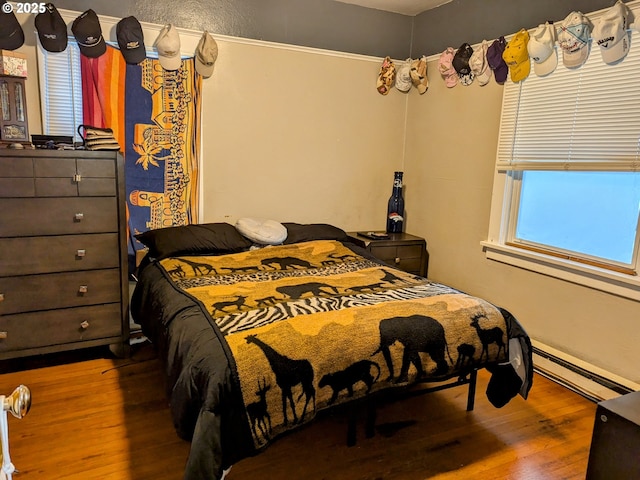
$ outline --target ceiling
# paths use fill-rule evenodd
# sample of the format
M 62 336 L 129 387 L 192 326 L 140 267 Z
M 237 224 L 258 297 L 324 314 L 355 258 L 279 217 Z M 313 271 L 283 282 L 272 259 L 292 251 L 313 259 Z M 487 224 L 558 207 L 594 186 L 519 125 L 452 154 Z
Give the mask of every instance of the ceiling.
M 414 16 L 425 11 L 439 6 L 448 3 L 453 0 L 335 0 L 343 3 L 347 3 L 361 6 L 371 8 L 412 16 Z

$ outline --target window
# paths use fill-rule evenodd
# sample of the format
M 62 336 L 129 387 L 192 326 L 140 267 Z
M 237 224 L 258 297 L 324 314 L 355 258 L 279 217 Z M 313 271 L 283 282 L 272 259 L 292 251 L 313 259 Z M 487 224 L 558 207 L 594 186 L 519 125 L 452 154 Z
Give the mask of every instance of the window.
M 37 53 L 39 65 L 42 119 L 43 123 L 43 134 L 48 135 L 56 135 L 73 136 L 78 143 L 82 141 L 77 132 L 77 128 L 82 122 L 82 100 L 80 52 L 76 42 L 70 38 L 66 50 L 58 53 L 52 53 L 42 48 L 38 42 Z
M 563 66 L 561 51 L 557 69 L 547 77 L 537 77 L 532 70 L 530 77 L 517 84 L 508 81 L 505 85 L 498 147 L 489 240 L 483 243 L 488 257 L 640 300 L 639 260 L 640 232 L 640 34 L 634 31 L 630 51 L 624 60 L 615 66 L 603 63 L 598 45 L 592 45 L 588 61 L 578 69 L 571 70 Z

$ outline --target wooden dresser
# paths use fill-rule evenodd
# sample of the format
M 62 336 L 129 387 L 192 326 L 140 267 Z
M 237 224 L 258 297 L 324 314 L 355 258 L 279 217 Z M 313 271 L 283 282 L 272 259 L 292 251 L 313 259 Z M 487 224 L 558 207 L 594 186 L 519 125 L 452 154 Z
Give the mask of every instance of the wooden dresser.
M 53 150 L 4 150 L 0 151 L 0 359 L 4 359 L 108 344 L 117 355 L 128 356 L 129 332 L 126 230 L 124 188 L 124 165 L 122 156 L 115 152 L 60 151 Z

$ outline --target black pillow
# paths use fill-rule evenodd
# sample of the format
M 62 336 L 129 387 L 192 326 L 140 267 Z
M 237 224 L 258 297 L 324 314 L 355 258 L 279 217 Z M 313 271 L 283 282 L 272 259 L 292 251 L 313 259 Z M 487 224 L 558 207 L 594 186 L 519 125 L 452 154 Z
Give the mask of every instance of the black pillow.
M 244 237 L 231 224 L 220 222 L 222 223 L 195 224 L 183 226 L 169 227 L 151 230 L 135 235 L 135 238 L 149 248 L 149 255 L 154 258 L 159 259 L 185 254 L 221 254 L 238 252 L 246 250 L 252 245 L 251 241 Z
M 326 240 L 349 241 L 349 237 L 345 231 L 337 227 L 327 224 L 309 224 L 287 223 L 282 223 L 287 229 L 287 237 L 283 243 L 288 244 L 317 240 Z

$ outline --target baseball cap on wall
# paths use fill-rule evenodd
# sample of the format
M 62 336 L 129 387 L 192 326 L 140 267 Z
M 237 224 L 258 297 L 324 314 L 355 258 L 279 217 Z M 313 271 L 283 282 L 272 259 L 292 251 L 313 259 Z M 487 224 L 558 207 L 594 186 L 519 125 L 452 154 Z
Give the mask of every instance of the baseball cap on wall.
M 195 54 L 195 68 L 198 73 L 205 78 L 209 77 L 213 74 L 214 66 L 218 56 L 218 47 L 214 38 L 205 30 L 197 46 Z
M 627 30 L 629 9 L 619 0 L 613 6 L 602 15 L 599 22 L 594 28 L 592 34 L 593 41 L 599 45 L 602 58 L 605 63 L 610 64 L 614 64 L 622 61 L 629 51 L 630 45 L 630 34 Z
M 411 68 L 411 59 L 409 58 L 403 63 L 398 67 L 395 80 L 395 86 L 399 91 L 404 92 L 409 91 L 412 85 L 410 72 Z
M 154 45 L 157 50 L 160 64 L 166 70 L 177 70 L 181 67 L 182 61 L 180 51 L 181 44 L 179 34 L 176 28 L 172 24 L 168 24 L 163 27 L 155 41 Z
M 558 35 L 558 43 L 562 49 L 563 57 L 563 64 L 568 68 L 577 68 L 584 64 L 589 55 L 590 48 L 591 24 L 588 18 L 578 11 L 572 11 L 565 19 L 562 23 Z
M 480 86 L 486 85 L 490 80 L 492 75 L 492 71 L 488 64 L 486 56 L 488 49 L 488 44 L 486 40 L 483 40 L 481 45 L 474 51 L 469 60 L 469 65 L 474 75 L 476 80 Z
M 506 47 L 506 41 L 503 35 L 501 36 L 490 45 L 487 50 L 487 63 L 494 73 L 494 76 L 497 83 L 501 85 L 505 83 L 508 73 L 508 67 L 503 59 L 502 55 Z
M 411 81 L 418 91 L 422 95 L 427 91 L 429 86 L 429 82 L 427 74 L 427 57 L 423 54 L 421 58 L 411 61 L 410 75 Z
M 555 27 L 548 22 L 543 25 L 539 25 L 535 31 L 531 35 L 527 47 L 530 57 L 533 61 L 534 72 L 539 76 L 545 76 L 553 72 L 557 66 L 558 61 L 557 56 L 557 52 L 555 47 L 556 39 L 556 34 Z
M 530 37 L 527 30 L 521 29 L 507 44 L 502 56 L 509 69 L 511 80 L 515 83 L 519 82 L 525 79 L 529 76 L 531 65 L 527 47 Z
M 131 64 L 138 64 L 146 58 L 146 51 L 144 41 L 144 35 L 139 21 L 133 16 L 129 16 L 120 20 L 116 27 L 116 31 L 117 41 L 122 55 L 126 63 Z
M 474 51 L 472 47 L 467 43 L 463 43 L 456 52 L 452 61 L 452 65 L 458 75 L 462 85 L 467 86 L 472 84 L 475 76 L 470 67 L 469 61 Z
M 60 14 L 52 3 L 47 3 L 44 8 L 44 12 L 37 14 L 34 21 L 40 42 L 43 48 L 50 52 L 61 52 L 66 49 L 68 42 L 67 26 Z
M 2 13 L 0 13 L 0 49 L 11 50 L 15 50 L 23 45 L 25 39 L 23 30 L 13 11 L 10 13 L 4 13 L 6 9 L 2 8 Z M 8 2 L 5 0 L 1 0 L 0 3 L 3 7 Z
M 96 13 L 91 8 L 76 18 L 73 23 L 71 29 L 78 44 L 81 53 L 87 57 L 96 58 L 100 56 L 106 52 L 106 44 L 102 34 L 102 30 Z
M 448 47 L 440 56 L 438 62 L 438 68 L 439 72 L 445 83 L 446 87 L 451 88 L 455 87 L 458 82 L 458 75 L 453 66 L 452 63 L 455 53 L 454 49 L 452 47 Z

